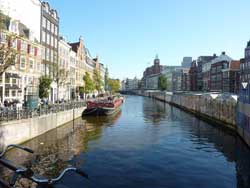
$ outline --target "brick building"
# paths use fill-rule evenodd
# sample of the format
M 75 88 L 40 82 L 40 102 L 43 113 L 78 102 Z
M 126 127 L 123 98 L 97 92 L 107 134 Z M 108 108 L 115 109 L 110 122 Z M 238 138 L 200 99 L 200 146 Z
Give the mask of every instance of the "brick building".
M 231 63 L 233 59 L 231 57 L 227 56 L 225 52 L 221 52 L 223 53 L 218 57 L 214 59 L 211 65 L 211 70 L 210 74 L 211 86 L 210 90 L 213 91 L 217 91 L 222 92 L 223 90 L 223 70 L 228 69 L 230 67 L 230 63 Z
M 189 73 L 190 89 L 190 91 L 196 91 L 198 90 L 197 83 L 198 70 L 197 63 L 196 61 L 193 61 L 190 68 Z
M 197 89 L 198 91 L 202 91 L 206 90 L 206 88 L 203 77 L 207 78 L 210 77 L 210 68 L 208 73 L 207 71 L 205 75 L 203 72 L 203 67 L 211 61 L 211 60 L 216 58 L 217 57 L 215 53 L 213 56 L 199 56 L 197 59 Z

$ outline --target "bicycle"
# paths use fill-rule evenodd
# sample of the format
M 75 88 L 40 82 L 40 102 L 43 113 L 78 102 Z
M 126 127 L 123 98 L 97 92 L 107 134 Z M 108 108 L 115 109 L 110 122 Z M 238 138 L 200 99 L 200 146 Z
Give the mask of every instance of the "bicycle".
M 9 188 L 15 188 L 16 183 L 19 178 L 20 177 L 28 179 L 37 184 L 37 188 L 67 188 L 67 186 L 57 184 L 65 175 L 67 172 L 72 171 L 88 179 L 88 175 L 83 171 L 80 169 L 73 167 L 69 167 L 63 170 L 58 177 L 50 179 L 45 178 L 35 174 L 34 173 L 30 168 L 27 168 L 22 166 L 18 166 L 13 163 L 13 162 L 3 158 L 4 155 L 10 147 L 14 147 L 30 153 L 34 153 L 34 151 L 29 148 L 18 145 L 11 144 L 6 147 L 0 154 L 0 164 L 1 164 L 5 167 L 13 171 L 14 171 L 14 173 L 10 181 L 11 182 L 4 181 L 4 180 L 0 178 L 0 187 Z

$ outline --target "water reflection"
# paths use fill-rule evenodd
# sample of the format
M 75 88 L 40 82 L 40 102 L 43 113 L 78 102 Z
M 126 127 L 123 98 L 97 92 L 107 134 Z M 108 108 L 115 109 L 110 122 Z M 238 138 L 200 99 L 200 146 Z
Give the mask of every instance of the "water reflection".
M 61 169 L 68 165 L 75 165 L 84 169 L 89 173 L 92 181 L 84 181 L 77 175 L 72 175 L 64 179 L 65 184 L 77 187 L 84 185 L 86 187 L 128 187 L 132 188 L 145 187 L 168 187 L 179 188 L 183 187 L 187 188 L 200 187 L 232 187 L 245 188 L 250 187 L 250 155 L 249 148 L 233 133 L 215 125 L 211 125 L 200 120 L 193 116 L 167 104 L 151 99 L 133 96 L 128 96 L 124 104 L 121 112 L 112 117 L 88 117 L 76 121 L 74 126 L 70 123 L 43 135 L 24 144 L 36 150 L 36 155 L 27 154 L 16 150 L 11 150 L 8 154 L 8 158 L 12 159 L 21 164 L 31 166 L 35 171 L 47 176 L 53 176 L 59 173 Z M 6 171 L 1 171 L 1 174 L 7 175 Z

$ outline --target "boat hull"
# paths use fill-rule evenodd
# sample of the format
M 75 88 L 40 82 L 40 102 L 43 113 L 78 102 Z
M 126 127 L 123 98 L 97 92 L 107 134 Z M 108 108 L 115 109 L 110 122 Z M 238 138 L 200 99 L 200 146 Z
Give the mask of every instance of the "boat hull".
M 82 114 L 82 116 L 86 116 L 90 115 L 89 116 L 93 115 L 102 116 L 108 116 L 113 115 L 117 113 L 121 110 L 121 106 L 120 106 L 116 108 L 95 108 L 85 109 Z

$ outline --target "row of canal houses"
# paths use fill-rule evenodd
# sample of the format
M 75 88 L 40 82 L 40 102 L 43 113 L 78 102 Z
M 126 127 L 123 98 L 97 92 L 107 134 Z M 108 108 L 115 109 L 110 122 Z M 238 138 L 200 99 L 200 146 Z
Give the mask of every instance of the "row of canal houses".
M 49 101 L 54 102 L 57 100 L 70 100 L 82 97 L 81 88 L 84 87 L 83 76 L 87 72 L 92 76 L 95 68 L 99 70 L 104 79 L 104 66 L 99 61 L 98 56 L 92 58 L 82 38 L 75 42 L 70 42 L 66 40 L 60 32 L 60 19 L 57 11 L 51 7 L 48 2 L 43 2 L 39 0 L 0 0 L 0 10 L 1 16 L 8 18 L 4 29 L 0 33 L 0 45 L 5 45 L 16 50 L 18 54 L 14 63 L 4 71 L 0 78 L 0 100 L 3 104 L 6 101 L 24 101 L 27 95 L 32 95 L 38 91 L 39 79 L 43 74 L 52 77 L 53 79 L 51 86 Z M 12 42 L 8 41 L 8 36 L 14 34 L 16 37 Z M 0 58 L 2 66 L 5 63 Z

